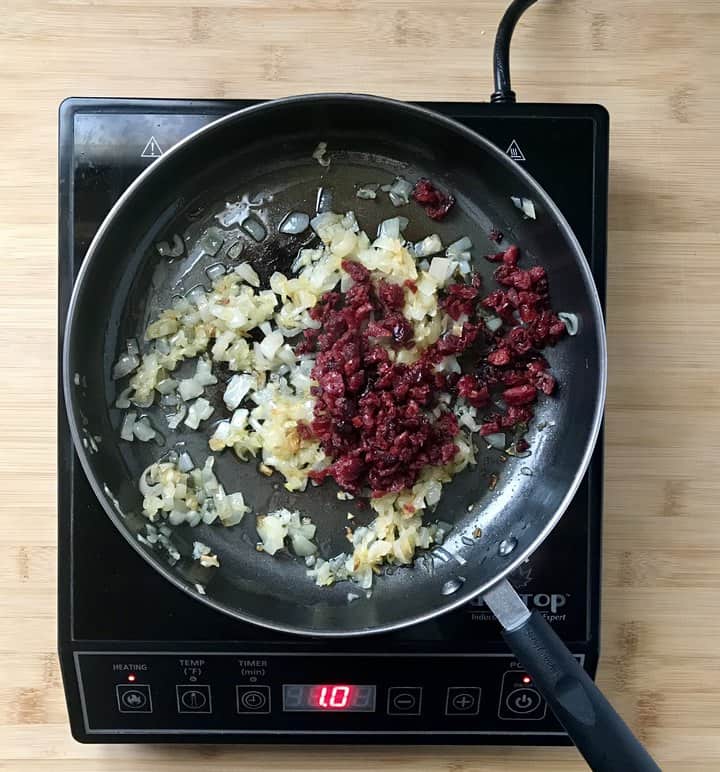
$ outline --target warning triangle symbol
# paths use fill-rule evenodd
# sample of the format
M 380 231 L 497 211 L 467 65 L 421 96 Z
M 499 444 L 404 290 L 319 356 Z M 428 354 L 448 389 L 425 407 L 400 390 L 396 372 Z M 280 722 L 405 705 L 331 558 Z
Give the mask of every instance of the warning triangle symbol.
M 141 158 L 156 158 L 160 157 L 163 153 L 163 151 L 154 137 L 152 135 L 143 150 L 141 154 Z
M 506 154 L 512 159 L 516 161 L 525 161 L 526 159 L 516 140 L 513 139 L 507 149 Z

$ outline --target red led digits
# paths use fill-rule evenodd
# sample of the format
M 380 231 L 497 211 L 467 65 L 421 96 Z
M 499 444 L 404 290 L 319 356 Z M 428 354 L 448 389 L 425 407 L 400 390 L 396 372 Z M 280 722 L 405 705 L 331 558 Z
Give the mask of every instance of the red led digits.
M 347 707 L 349 703 L 350 690 L 350 686 L 336 686 L 332 688 L 330 698 L 330 707 L 341 708 Z
M 340 709 L 348 707 L 351 701 L 351 687 L 346 685 L 326 685 L 318 687 L 318 707 Z
M 376 685 L 332 684 L 283 684 L 283 709 L 288 712 L 299 711 L 315 711 L 325 713 L 341 712 L 345 713 L 356 712 L 373 712 L 375 708 Z

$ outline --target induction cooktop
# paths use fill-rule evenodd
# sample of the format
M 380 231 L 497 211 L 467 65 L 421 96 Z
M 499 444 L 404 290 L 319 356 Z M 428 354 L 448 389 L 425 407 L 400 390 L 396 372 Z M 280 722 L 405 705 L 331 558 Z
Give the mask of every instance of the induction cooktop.
M 167 582 L 127 545 L 97 502 L 74 451 L 65 415 L 60 381 L 58 425 L 59 575 L 59 650 L 71 728 L 76 739 L 85 742 L 344 742 L 570 744 L 566 735 L 500 637 L 500 626 L 479 600 L 437 619 L 393 633 L 349 640 L 298 638 L 242 623 L 200 603 Z M 68 99 L 59 110 L 59 353 L 62 347 L 64 321 L 74 281 L 89 244 L 107 212 L 135 177 L 183 137 L 221 116 L 256 102 L 111 99 Z M 540 182 L 568 219 L 588 258 L 604 308 L 606 265 L 608 116 L 598 105 L 449 103 L 423 103 L 489 138 Z M 585 477 L 567 513 L 535 555 L 510 577 L 528 605 L 542 612 L 592 677 L 599 658 L 600 544 L 603 468 L 600 440 Z

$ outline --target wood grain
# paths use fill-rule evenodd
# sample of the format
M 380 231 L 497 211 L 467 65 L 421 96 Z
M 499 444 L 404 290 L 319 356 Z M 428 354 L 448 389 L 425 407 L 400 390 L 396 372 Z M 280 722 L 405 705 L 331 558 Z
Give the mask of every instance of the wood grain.
M 351 90 L 414 99 L 485 99 L 491 90 L 490 57 L 494 28 L 504 8 L 504 1 L 356 0 L 197 0 L 196 4 L 171 0 L 1 0 L 0 9 L 0 149 L 0 248 L 5 272 L 0 288 L 0 344 L 3 350 L 0 461 L 5 492 L 0 503 L 6 547 L 0 573 L 6 591 L 0 604 L 0 770 L 27 772 L 230 770 L 391 769 L 400 771 L 467 772 L 529 768 L 557 772 L 584 768 L 573 749 L 479 749 L 281 748 L 80 746 L 69 736 L 55 653 L 55 557 L 56 113 L 65 96 L 266 97 L 321 90 Z M 520 25 L 513 46 L 513 84 L 524 101 L 598 101 L 610 109 L 612 130 L 608 318 L 610 349 L 604 554 L 603 645 L 599 682 L 666 769 L 713 770 L 720 768 L 720 699 L 713 675 L 719 671 L 720 541 L 718 454 L 720 421 L 720 278 L 718 208 L 720 193 L 720 9 L 714 0 L 695 0 L 680 7 L 670 0 L 592 0 L 540 2 Z

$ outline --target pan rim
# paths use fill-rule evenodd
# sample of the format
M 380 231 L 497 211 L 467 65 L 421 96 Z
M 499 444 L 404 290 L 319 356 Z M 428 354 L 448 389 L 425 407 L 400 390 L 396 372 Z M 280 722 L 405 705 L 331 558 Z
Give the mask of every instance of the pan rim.
M 467 603 L 502 581 L 538 548 L 557 524 L 569 506 L 587 470 L 602 427 L 607 389 L 607 338 L 603 313 L 597 289 L 585 254 L 568 222 L 553 200 L 536 180 L 485 137 L 460 123 L 433 110 L 403 101 L 372 95 L 330 92 L 298 95 L 272 100 L 238 110 L 221 117 L 183 138 L 144 170 L 121 195 L 105 217 L 89 245 L 75 280 L 65 320 L 62 356 L 63 398 L 74 448 L 97 499 L 122 536 L 151 567 L 192 598 L 236 619 L 278 632 L 322 638 L 356 637 L 391 632 L 430 620 Z M 589 296 L 596 333 L 599 375 L 593 420 L 583 453 L 572 481 L 558 507 L 527 547 L 514 556 L 498 574 L 478 588 L 465 586 L 448 601 L 423 613 L 382 625 L 341 630 L 309 628 L 287 625 L 239 611 L 208 596 L 200 596 L 182 579 L 151 556 L 123 525 L 122 520 L 94 473 L 89 453 L 83 444 L 79 429 L 81 421 L 73 403 L 70 343 L 76 323 L 84 282 L 91 263 L 116 215 L 154 173 L 163 167 L 197 138 L 222 126 L 259 111 L 279 110 L 292 105 L 311 101 L 331 103 L 368 103 L 391 108 L 433 122 L 440 127 L 460 135 L 492 156 L 534 190 L 574 252 Z

